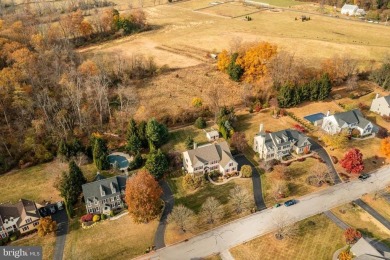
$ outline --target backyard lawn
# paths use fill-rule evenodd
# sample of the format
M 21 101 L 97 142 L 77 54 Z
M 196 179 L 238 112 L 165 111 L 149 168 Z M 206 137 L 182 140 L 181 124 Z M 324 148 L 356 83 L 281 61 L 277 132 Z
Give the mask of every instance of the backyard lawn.
M 306 183 L 306 178 L 312 174 L 310 170 L 314 165 L 319 163 L 317 159 L 311 158 L 306 158 L 306 160 L 302 162 L 294 161 L 291 165 L 287 167 L 287 181 L 289 189 L 289 196 L 277 201 L 274 197 L 272 193 L 272 176 L 273 172 L 266 173 L 261 176 L 262 180 L 262 184 L 264 189 L 264 196 L 267 207 L 274 205 L 277 202 L 283 201 L 291 199 L 305 195 L 327 187 L 325 183 L 320 187 L 313 186 Z
M 245 178 L 235 179 L 223 185 L 216 185 L 209 183 L 195 191 L 188 191 L 183 188 L 182 181 L 183 177 L 177 177 L 167 180 L 174 194 L 175 200 L 175 205 L 182 204 L 194 211 L 196 215 L 199 213 L 202 205 L 208 197 L 214 196 L 223 206 L 224 212 L 225 213 L 222 219 L 218 224 L 225 223 L 246 215 L 249 214 L 249 210 L 240 214 L 236 214 L 231 207 L 229 200 L 229 194 L 231 189 L 236 185 L 238 185 L 244 189 L 247 190 L 250 195 L 251 208 L 254 208 L 254 201 L 252 184 L 252 180 L 249 178 Z M 170 244 L 184 240 L 213 227 L 209 224 L 203 223 L 201 219 L 198 219 L 198 224 L 193 228 L 184 233 L 172 223 L 169 224 L 166 232 L 165 241 L 166 244 Z
M 324 215 L 317 215 L 294 224 L 300 228 L 297 236 L 293 238 L 280 241 L 276 240 L 273 233 L 260 237 L 233 248 L 230 251 L 234 258 L 238 260 L 255 259 L 269 260 L 278 259 L 292 259 L 296 260 L 301 259 L 303 260 L 310 259 L 326 260 L 331 259 L 334 252 L 345 245 L 343 235 L 343 231 L 339 228 Z
M 358 206 L 353 206 L 349 203 L 331 210 L 339 218 L 350 226 L 359 230 L 363 234 L 368 236 L 379 240 L 389 246 L 390 246 L 390 231 L 387 229 L 379 222 L 368 213 Z
M 71 230 L 67 236 L 64 254 L 64 259 L 74 260 L 83 259 L 130 259 L 139 255 L 144 254 L 146 249 L 153 244 L 154 236 L 158 223 L 157 219 L 147 224 L 135 224 L 130 217 L 126 215 L 116 220 L 107 220 L 99 223 L 95 226 L 89 229 L 84 229 L 80 228 L 75 230 Z
M 376 200 L 374 194 L 368 194 L 362 197 L 363 202 L 364 201 L 370 206 L 373 208 L 380 214 L 388 220 L 390 221 L 390 204 L 381 194 L 377 194 L 377 196 Z
M 23 239 L 18 240 L 11 243 L 10 246 L 42 246 L 43 259 L 46 260 L 52 260 L 53 258 L 55 242 L 56 238 L 54 234 L 45 236 L 46 237 L 40 237 L 35 233 Z

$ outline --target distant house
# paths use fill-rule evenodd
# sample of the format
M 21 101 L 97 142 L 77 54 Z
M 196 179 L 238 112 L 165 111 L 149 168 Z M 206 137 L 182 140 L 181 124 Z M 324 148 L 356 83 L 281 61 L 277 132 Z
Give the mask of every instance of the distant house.
M 215 130 L 211 130 L 213 131 L 206 132 L 206 136 L 209 142 L 210 141 L 215 141 L 219 139 L 219 132 Z
M 225 140 L 224 142 L 218 143 L 208 144 L 203 146 L 197 147 L 195 145 L 194 149 L 183 152 L 183 165 L 185 169 L 188 173 L 200 174 L 204 174 L 213 171 L 218 171 L 224 175 L 228 173 L 232 173 L 238 171 L 238 165 L 231 154 L 229 146 Z
M 326 116 L 322 113 L 315 113 L 317 114 L 312 114 L 304 117 L 305 119 L 315 126 L 321 126 L 323 121 L 323 117 Z
M 377 128 L 374 124 L 369 121 L 370 120 L 365 119 L 360 110 L 354 108 L 354 110 L 338 113 L 331 115 L 328 110 L 327 115 L 323 118 L 322 129 L 329 134 L 332 135 L 340 133 L 342 131 L 346 131 L 349 135 L 354 129 L 358 130 L 361 136 L 366 136 L 376 132 Z
M 96 181 L 82 185 L 82 187 L 87 213 L 102 214 L 110 214 L 111 211 L 120 209 L 124 207 L 123 199 L 125 191 L 127 176 L 117 176 L 104 179 L 99 173 Z
M 263 123 L 260 126 L 259 132 L 254 138 L 253 150 L 259 154 L 259 158 L 266 161 L 274 159 L 279 160 L 288 155 L 294 152 L 298 154 L 302 154 L 305 150 L 310 151 L 311 144 L 307 136 L 295 130 L 288 129 L 272 133 L 265 133 L 263 127 Z
M 376 99 L 373 99 L 370 110 L 371 111 L 375 113 L 379 114 L 382 116 L 390 116 L 390 94 L 389 96 L 379 97 L 379 94 L 377 94 L 375 98 Z
M 8 236 L 17 231 L 18 231 L 22 234 L 32 231 L 36 229 L 39 222 L 40 216 L 37 205 L 35 202 L 29 200 L 21 199 L 18 203 L 14 204 L 0 204 L 0 238 L 4 238 Z
M 355 244 L 351 246 L 350 251 L 353 254 L 354 258 L 352 259 L 360 260 L 358 259 L 363 260 L 388 259 L 389 255 L 388 252 L 384 252 L 384 256 L 377 250 L 368 242 L 362 236 Z
M 342 8 L 341 9 L 341 14 L 352 16 L 355 15 L 358 10 L 359 9 L 357 5 L 344 4 Z

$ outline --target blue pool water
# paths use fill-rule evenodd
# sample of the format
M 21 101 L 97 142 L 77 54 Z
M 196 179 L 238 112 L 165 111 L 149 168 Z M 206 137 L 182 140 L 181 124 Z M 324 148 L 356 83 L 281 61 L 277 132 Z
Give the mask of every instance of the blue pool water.
M 110 163 L 110 164 L 114 164 L 116 161 L 119 168 L 119 169 L 126 168 L 129 166 L 129 162 L 128 161 L 124 156 L 116 155 L 110 155 L 109 154 L 108 159 Z

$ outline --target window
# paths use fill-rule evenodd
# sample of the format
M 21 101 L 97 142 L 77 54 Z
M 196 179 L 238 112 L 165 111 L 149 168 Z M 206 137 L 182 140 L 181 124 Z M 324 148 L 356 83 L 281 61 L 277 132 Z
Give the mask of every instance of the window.
M 87 207 L 90 207 L 92 206 L 92 204 L 89 200 L 87 205 L 89 206 Z
M 40 223 L 38 222 L 34 222 L 33 225 L 34 227 L 38 225 Z
M 23 227 L 22 230 L 25 231 L 29 230 L 29 227 L 27 226 L 25 227 Z
M 229 163 L 230 168 L 232 165 L 233 167 L 233 163 Z
M 26 223 L 30 223 L 31 222 L 31 218 L 27 218 L 29 219 L 26 219 Z
M 114 202 L 114 197 L 111 197 L 111 202 Z
M 120 200 L 120 196 L 118 194 L 116 197 L 117 200 Z
M 97 204 L 98 206 L 98 200 L 96 199 L 94 201 L 96 206 Z

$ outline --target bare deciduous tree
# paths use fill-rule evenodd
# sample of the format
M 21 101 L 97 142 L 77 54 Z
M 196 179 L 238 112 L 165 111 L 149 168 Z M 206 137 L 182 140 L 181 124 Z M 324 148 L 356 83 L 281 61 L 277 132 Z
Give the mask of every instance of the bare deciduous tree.
M 310 170 L 316 178 L 318 183 L 319 184 L 324 183 L 329 180 L 329 171 L 325 164 L 323 163 L 317 163 L 313 165 Z
M 286 238 L 292 238 L 296 236 L 297 236 L 299 230 L 297 226 L 293 224 L 290 224 L 295 222 L 293 218 L 282 212 L 279 216 L 274 219 L 275 234 L 275 238 L 279 240 L 282 240 Z
M 175 207 L 174 208 L 168 218 L 168 222 L 173 222 L 184 232 L 189 229 L 192 228 L 195 222 L 194 217 L 194 212 L 183 205 L 179 205 Z
M 240 213 L 243 211 L 247 210 L 250 206 L 251 202 L 250 201 L 250 196 L 248 192 L 240 187 L 236 185 L 233 189 L 230 190 L 230 195 L 229 197 L 233 207 L 236 212 L 236 213 Z
M 217 221 L 222 218 L 223 214 L 223 210 L 219 201 L 213 197 L 210 197 L 206 199 L 206 201 L 202 204 L 201 211 L 201 215 L 207 222 L 208 223 L 213 224 Z

